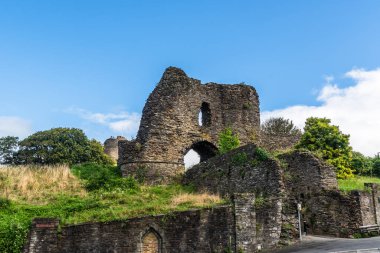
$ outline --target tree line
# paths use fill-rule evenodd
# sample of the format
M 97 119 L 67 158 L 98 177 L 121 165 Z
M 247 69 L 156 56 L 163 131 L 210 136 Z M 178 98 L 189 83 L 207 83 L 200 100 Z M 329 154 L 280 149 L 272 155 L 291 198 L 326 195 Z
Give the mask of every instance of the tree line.
M 68 164 L 70 165 L 82 163 L 91 162 L 102 164 L 112 164 L 113 162 L 108 156 L 104 154 L 103 147 L 99 142 L 93 139 L 91 140 L 87 137 L 81 129 L 73 128 L 54 128 L 49 130 L 37 132 L 22 140 L 17 137 L 12 136 L 8 136 L 0 138 L 0 164 L 7 164 L 15 165 L 24 164 L 37 164 L 41 165 L 62 164 Z

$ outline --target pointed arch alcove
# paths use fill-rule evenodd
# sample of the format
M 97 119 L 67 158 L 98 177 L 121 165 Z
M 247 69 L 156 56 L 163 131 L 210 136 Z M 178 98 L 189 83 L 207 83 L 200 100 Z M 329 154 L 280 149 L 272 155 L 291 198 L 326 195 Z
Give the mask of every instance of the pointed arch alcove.
M 158 232 L 153 228 L 149 227 L 142 236 L 141 238 L 141 242 L 140 253 L 162 253 L 162 238 Z

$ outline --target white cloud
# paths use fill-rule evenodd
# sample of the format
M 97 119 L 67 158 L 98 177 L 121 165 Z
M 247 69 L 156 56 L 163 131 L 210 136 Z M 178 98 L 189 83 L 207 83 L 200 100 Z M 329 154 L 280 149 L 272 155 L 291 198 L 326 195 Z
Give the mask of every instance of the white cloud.
M 78 108 L 69 108 L 66 112 L 75 114 L 86 120 L 96 124 L 107 126 L 110 130 L 118 134 L 121 134 L 127 137 L 131 136 L 135 136 L 138 130 L 140 124 L 140 120 L 141 116 L 137 113 L 122 112 L 118 113 L 94 113 L 87 110 L 82 109 Z
M 0 116 L 0 137 L 9 136 L 16 136 L 22 138 L 26 137 L 32 133 L 31 124 L 30 122 L 26 120 L 19 117 L 7 116 Z
M 342 132 L 350 134 L 350 140 L 354 150 L 361 152 L 367 155 L 372 156 L 380 151 L 380 69 L 369 71 L 361 69 L 355 69 L 346 73 L 346 77 L 354 80 L 355 85 L 345 88 L 339 88 L 337 84 L 330 83 L 334 80 L 330 77 L 326 78 L 327 83 L 321 91 L 316 99 L 323 103 L 319 106 L 298 105 L 272 111 L 267 111 L 262 113 L 262 122 L 271 117 L 282 117 L 291 119 L 296 125 L 302 128 L 306 119 L 311 116 L 318 117 L 326 117 L 331 119 L 333 124 L 339 126 Z

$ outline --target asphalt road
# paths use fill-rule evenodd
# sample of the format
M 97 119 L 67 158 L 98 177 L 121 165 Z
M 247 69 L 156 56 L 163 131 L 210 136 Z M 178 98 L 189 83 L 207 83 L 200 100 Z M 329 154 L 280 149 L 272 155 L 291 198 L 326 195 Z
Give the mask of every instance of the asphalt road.
M 376 253 L 374 252 L 380 253 L 380 237 L 376 237 L 360 239 L 353 239 L 331 238 L 321 237 L 307 236 L 303 242 L 297 244 L 277 251 L 273 251 L 273 253 L 294 253 L 298 252 L 307 253 L 321 253 L 325 252 L 328 253 L 337 252 L 341 253 L 341 251 L 349 253 Z

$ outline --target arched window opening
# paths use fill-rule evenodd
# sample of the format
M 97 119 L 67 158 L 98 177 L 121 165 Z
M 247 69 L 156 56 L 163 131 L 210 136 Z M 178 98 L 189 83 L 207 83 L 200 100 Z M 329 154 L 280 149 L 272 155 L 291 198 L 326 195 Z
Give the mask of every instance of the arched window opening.
M 211 143 L 207 141 L 201 141 L 194 143 L 186 152 L 184 158 L 184 162 L 186 170 L 199 163 L 205 161 L 210 158 L 214 156 L 218 153 L 218 149 Z
M 199 126 L 203 126 L 202 118 L 203 116 L 202 110 L 200 110 L 198 116 L 198 124 Z
M 143 236 L 142 241 L 142 253 L 160 253 L 160 240 L 157 235 L 153 231 L 149 231 Z
M 211 126 L 211 112 L 209 103 L 203 102 L 200 109 L 198 116 L 198 122 L 199 126 L 207 127 Z
M 199 163 L 200 163 L 200 156 L 194 149 L 190 149 L 185 155 L 184 158 L 185 170 L 187 170 L 194 166 L 195 165 Z

